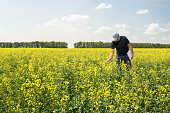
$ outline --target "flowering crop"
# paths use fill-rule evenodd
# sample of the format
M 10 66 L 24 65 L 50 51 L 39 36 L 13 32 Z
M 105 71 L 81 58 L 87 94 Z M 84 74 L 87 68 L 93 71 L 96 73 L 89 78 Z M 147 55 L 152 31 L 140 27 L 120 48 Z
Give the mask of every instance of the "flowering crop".
M 114 59 L 108 64 L 106 61 L 110 53 L 110 49 L 77 49 L 60 49 L 38 48 L 10 48 L 2 49 L 1 47 L 0 52 L 0 112 L 77 112 L 95 112 L 99 113 L 120 112 L 169 112 L 169 101 L 170 97 L 169 88 L 169 79 L 170 71 L 169 67 L 170 61 L 170 49 L 134 49 L 134 58 L 132 61 L 132 67 L 130 70 L 126 70 L 126 66 L 122 64 L 121 72 L 117 71 L 116 64 Z

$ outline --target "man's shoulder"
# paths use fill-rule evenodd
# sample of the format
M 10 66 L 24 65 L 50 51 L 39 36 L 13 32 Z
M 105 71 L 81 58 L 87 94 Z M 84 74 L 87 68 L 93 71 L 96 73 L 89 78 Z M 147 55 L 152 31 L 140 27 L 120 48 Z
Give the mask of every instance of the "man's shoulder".
M 124 39 L 128 38 L 125 36 L 120 36 L 120 38 Z
M 114 46 L 115 44 L 115 42 L 113 41 L 111 41 L 111 46 Z
M 111 44 L 115 44 L 115 42 L 113 41 L 111 41 Z
M 125 36 L 119 36 L 122 38 L 120 39 L 127 40 L 129 39 Z
M 125 42 L 130 43 L 130 42 L 126 36 L 121 36 L 121 40 Z

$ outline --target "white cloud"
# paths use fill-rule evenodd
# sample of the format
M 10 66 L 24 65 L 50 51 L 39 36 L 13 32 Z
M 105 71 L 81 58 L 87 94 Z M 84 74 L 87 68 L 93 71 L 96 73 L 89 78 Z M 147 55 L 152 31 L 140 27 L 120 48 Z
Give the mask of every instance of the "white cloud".
M 125 24 L 115 24 L 114 27 L 116 31 L 117 29 L 116 33 L 117 32 L 122 36 L 126 36 L 129 40 L 131 42 L 139 42 L 140 40 L 139 36 L 137 35 L 131 34 L 129 30 L 128 31 L 129 26 Z
M 114 29 L 112 27 L 108 26 L 102 26 L 98 28 L 97 27 L 96 31 L 93 32 L 96 33 L 101 33 L 107 31 L 112 31 Z
M 157 23 L 153 23 L 151 24 L 143 26 L 147 29 L 144 31 L 144 34 L 151 34 L 152 35 L 157 34 L 168 31 L 168 29 L 163 28 L 159 27 L 159 24 Z
M 129 27 L 125 24 L 117 24 L 113 27 L 120 29 L 125 29 Z
M 94 8 L 98 10 L 101 9 L 111 8 L 113 6 L 110 4 L 107 5 L 106 3 L 100 3 L 99 5 Z
M 39 28 L 44 28 L 49 30 L 53 30 L 54 31 L 63 29 L 64 31 L 64 29 L 67 30 L 67 29 L 70 30 L 76 30 L 82 28 L 87 25 L 88 25 L 90 17 L 87 15 L 68 15 L 70 16 L 65 16 L 60 18 L 56 18 L 47 22 L 43 24 L 38 25 Z
M 168 21 L 168 25 L 170 28 L 170 23 Z
M 140 36 L 134 35 L 130 36 L 129 39 L 131 39 L 131 42 L 138 42 L 140 38 L 138 37 Z
M 141 9 L 137 11 L 136 14 L 142 15 L 148 13 L 150 11 L 147 9 L 142 9 L 144 10 Z
M 162 39 L 163 41 L 167 41 L 167 38 L 163 37 Z
M 0 28 L 0 32 L 3 32 L 4 29 L 1 27 Z
M 73 42 L 88 40 L 86 39 L 89 38 L 92 31 L 92 26 L 89 25 L 89 23 L 90 17 L 87 15 L 67 15 L 69 16 L 59 17 L 61 18 L 56 18 L 45 23 L 37 25 L 37 31 L 39 31 L 38 36 L 42 38 L 43 36 L 44 38 L 48 37 L 48 40 L 65 41 L 70 43 L 68 44 L 73 44 Z M 69 47 L 71 47 L 70 45 Z
M 62 22 L 72 23 L 79 24 L 88 24 L 89 20 L 90 17 L 86 15 L 71 15 L 63 17 L 61 19 Z
M 170 44 L 170 33 L 168 37 L 162 37 L 162 40 L 166 42 L 167 44 L 169 42 Z
M 121 35 L 129 36 L 128 35 L 130 34 L 128 30 L 127 32 L 128 25 L 124 24 L 115 24 L 114 27 L 117 31 L 115 32 L 117 32 Z
M 129 36 L 130 33 L 128 33 L 130 32 L 125 29 L 119 29 L 118 32 L 120 35 Z

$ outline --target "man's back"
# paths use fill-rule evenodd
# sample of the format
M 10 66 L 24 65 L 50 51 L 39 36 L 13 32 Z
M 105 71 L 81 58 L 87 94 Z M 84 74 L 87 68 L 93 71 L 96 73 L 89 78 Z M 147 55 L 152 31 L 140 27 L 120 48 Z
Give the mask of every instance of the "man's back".
M 118 42 L 112 41 L 111 43 L 111 47 L 112 49 L 116 48 L 117 52 L 118 55 L 122 56 L 127 55 L 127 53 L 129 49 L 128 44 L 130 43 L 128 39 L 124 36 L 120 36 L 120 40 Z

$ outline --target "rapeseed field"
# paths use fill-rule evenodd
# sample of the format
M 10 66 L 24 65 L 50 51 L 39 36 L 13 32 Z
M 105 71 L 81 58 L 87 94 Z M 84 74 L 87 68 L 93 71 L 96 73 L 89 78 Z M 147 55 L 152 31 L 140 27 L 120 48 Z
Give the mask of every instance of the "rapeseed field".
M 111 61 L 110 63 L 106 63 L 110 53 L 111 49 L 80 49 L 76 48 L 72 49 L 37 48 L 1 48 L 0 51 L 0 112 L 19 112 L 48 113 L 52 112 L 73 113 L 119 113 L 134 112 L 138 113 L 145 112 L 166 112 L 170 111 L 170 91 L 169 81 L 170 73 L 170 49 L 134 49 L 134 58 L 132 61 L 132 68 L 128 71 L 125 65 L 122 65 L 121 70 L 117 71 L 115 57 Z

